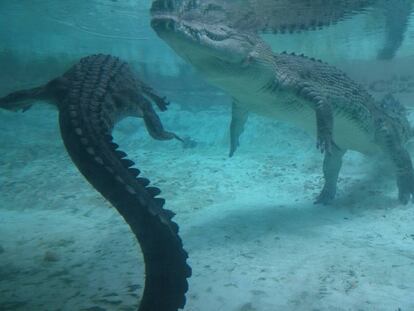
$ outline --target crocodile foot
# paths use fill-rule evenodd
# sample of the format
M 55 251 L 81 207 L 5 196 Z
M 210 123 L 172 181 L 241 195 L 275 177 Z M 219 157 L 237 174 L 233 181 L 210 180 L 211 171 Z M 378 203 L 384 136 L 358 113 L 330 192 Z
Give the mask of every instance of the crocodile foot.
M 404 174 L 399 175 L 397 178 L 397 182 L 399 193 L 399 200 L 402 204 L 406 205 L 410 200 L 411 199 L 413 203 L 414 201 L 414 171 L 410 169 L 410 171 Z
M 321 153 L 327 152 L 325 153 L 331 154 L 332 152 L 332 147 L 333 143 L 332 140 L 332 136 L 330 132 L 324 131 L 318 131 L 317 138 L 317 143 L 316 147 L 321 151 Z
M 331 187 L 323 187 L 322 191 L 320 193 L 317 197 L 314 202 L 314 204 L 320 204 L 327 205 L 331 203 L 335 197 L 336 193 L 336 189 L 332 189 Z

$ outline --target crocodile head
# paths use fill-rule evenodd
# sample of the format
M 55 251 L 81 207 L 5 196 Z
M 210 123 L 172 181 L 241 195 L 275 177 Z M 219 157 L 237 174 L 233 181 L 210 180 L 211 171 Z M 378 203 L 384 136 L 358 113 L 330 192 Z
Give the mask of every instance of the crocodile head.
M 274 75 L 272 50 L 266 44 L 257 37 L 244 32 L 236 31 L 226 26 L 208 24 L 196 22 L 191 22 L 179 20 L 174 17 L 162 16 L 152 18 L 152 27 L 163 40 L 180 56 L 191 64 L 207 78 L 211 83 L 225 89 L 234 85 L 239 85 L 243 82 L 255 85 L 267 81 Z
M 151 15 L 170 14 L 187 21 L 196 20 L 201 23 L 226 25 L 239 31 L 248 31 L 252 33 L 266 33 L 268 42 L 279 42 L 280 35 L 284 33 L 293 33 L 314 30 L 321 30 L 326 27 L 346 21 L 358 16 L 359 22 L 368 23 L 376 29 L 377 34 L 385 33 L 385 40 L 379 34 L 369 40 L 374 42 L 373 46 L 379 46 L 386 43 L 379 52 L 371 51 L 377 54 L 379 59 L 392 59 L 405 38 L 410 16 L 414 8 L 414 0 L 278 0 L 152 0 Z M 316 36 L 310 41 L 317 40 L 321 43 L 321 52 L 323 47 L 335 46 L 339 50 L 342 43 L 346 43 L 346 51 L 349 44 L 357 46 L 363 44 L 369 34 L 362 32 L 358 34 L 353 31 L 344 31 L 338 28 L 338 30 L 324 34 L 319 33 L 308 36 Z M 301 47 L 301 51 L 308 55 L 307 47 Z M 283 49 L 292 49 L 284 43 Z M 320 40 L 320 35 L 324 35 L 324 40 Z M 298 48 L 294 43 L 292 48 Z M 325 42 L 332 42 L 327 46 Z M 275 38 L 271 33 L 277 34 Z

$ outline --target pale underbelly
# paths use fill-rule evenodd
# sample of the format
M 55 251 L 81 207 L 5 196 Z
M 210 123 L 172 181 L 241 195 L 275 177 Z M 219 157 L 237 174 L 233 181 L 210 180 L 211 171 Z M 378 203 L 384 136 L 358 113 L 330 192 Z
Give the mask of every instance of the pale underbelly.
M 261 94 L 264 95 L 255 97 L 251 96 L 236 97 L 240 104 L 252 112 L 267 117 L 296 126 L 303 129 L 313 136 L 316 137 L 316 120 L 315 111 L 303 100 L 294 96 L 289 95 L 281 96 L 271 96 L 267 94 Z M 368 133 L 359 127 L 356 122 L 351 121 L 343 115 L 335 114 L 334 119 L 334 125 L 333 138 L 335 143 L 342 149 L 348 149 L 357 151 L 366 154 L 374 154 L 378 152 L 380 148 L 374 141 L 374 137 L 372 133 Z

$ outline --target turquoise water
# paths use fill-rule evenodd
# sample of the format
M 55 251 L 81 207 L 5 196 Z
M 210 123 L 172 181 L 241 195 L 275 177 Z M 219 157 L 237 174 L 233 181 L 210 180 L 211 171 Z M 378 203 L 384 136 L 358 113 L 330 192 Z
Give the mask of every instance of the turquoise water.
M 257 115 L 251 115 L 235 157 L 228 159 L 231 98 L 208 82 L 156 35 L 150 25 L 149 1 L 27 1 L 2 0 L 0 4 L 0 97 L 16 90 L 38 86 L 63 73 L 83 56 L 98 53 L 117 55 L 131 64 L 139 77 L 171 101 L 168 111 L 158 113 L 165 127 L 194 143 L 183 145 L 177 141 L 155 141 L 148 135 L 142 120 L 129 118 L 118 124 L 113 133 L 116 141 L 151 182 L 161 189 L 167 208 L 174 211 L 192 271 L 184 310 L 194 311 L 355 310 L 414 310 L 414 228 L 413 204 L 399 205 L 394 173 L 381 156 L 370 158 L 353 151 L 346 154 L 339 181 L 337 199 L 329 206 L 314 205 L 313 201 L 323 184 L 322 167 L 323 157 L 315 147 L 315 139 L 296 127 Z M 144 287 L 144 264 L 139 246 L 129 228 L 115 210 L 79 173 L 67 154 L 60 136 L 57 110 L 40 102 L 24 114 L 0 109 L 0 310 L 136 310 Z M 260 34 L 275 51 L 296 52 L 319 58 L 343 70 L 378 99 L 390 92 L 407 107 L 411 123 L 414 94 L 414 14 L 409 15 L 401 44 L 391 60 L 379 60 L 377 54 L 387 43 L 387 17 L 382 2 L 322 30 L 290 34 Z M 414 149 L 408 144 L 411 155 Z

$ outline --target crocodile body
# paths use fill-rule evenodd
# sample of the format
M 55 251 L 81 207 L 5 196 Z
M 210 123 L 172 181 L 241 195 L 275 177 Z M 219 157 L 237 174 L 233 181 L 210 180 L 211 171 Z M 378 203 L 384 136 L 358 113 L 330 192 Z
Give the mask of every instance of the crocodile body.
M 411 135 L 411 129 L 402 106 L 390 96 L 379 102 L 375 101 L 365 89 L 334 67 L 317 60 L 294 54 L 274 54 L 266 44 L 255 36 L 225 27 L 189 22 L 163 16 L 153 18 L 152 25 L 160 37 L 170 45 L 175 51 L 203 74 L 210 82 L 223 90 L 233 97 L 233 118 L 230 126 L 231 136 L 231 145 L 230 156 L 235 152 L 249 112 L 253 112 L 296 125 L 317 136 L 317 146 L 325 153 L 324 166 L 325 185 L 315 202 L 322 203 L 329 203 L 335 197 L 337 180 L 343 155 L 348 148 L 370 155 L 383 151 L 392 161 L 395 166 L 399 191 L 399 200 L 406 204 L 414 193 L 414 174 L 410 157 L 404 146 Z
M 165 110 L 167 103 L 149 87 L 137 79 L 127 63 L 109 55 L 94 55 L 83 58 L 63 75 L 40 87 L 14 92 L 0 99 L 0 108 L 12 110 L 28 109 L 35 100 L 46 100 L 58 107 L 61 134 L 66 148 L 71 158 L 85 178 L 115 207 L 132 229 L 141 247 L 145 263 L 145 287 L 139 310 L 146 311 L 172 311 L 185 305 L 185 293 L 188 287 L 187 280 L 192 271 L 186 262 L 187 256 L 178 233 L 178 225 L 172 221 L 173 213 L 163 208 L 164 199 L 157 197 L 161 191 L 155 187 L 149 187 L 147 179 L 139 177 L 140 171 L 132 166 L 134 165 L 112 140 L 111 132 L 116 122 L 127 116 L 142 117 L 150 134 L 157 139 L 170 139 L 176 137 L 173 133 L 164 131 L 161 123 L 151 104 L 157 104 L 161 110 Z
M 385 35 L 384 45 L 378 52 L 378 59 L 392 59 L 403 42 L 413 5 L 413 0 L 312 0 L 234 0 L 230 1 L 220 0 L 155 0 L 152 5 L 152 14 L 157 16 L 164 15 L 171 15 L 187 21 L 195 21 L 209 24 L 224 25 L 235 30 L 259 34 L 264 33 L 273 33 L 278 34 L 299 32 L 320 29 L 350 19 L 359 14 L 368 14 L 375 9 L 383 15 L 385 21 L 382 25 L 377 27 L 376 31 Z M 352 42 L 353 38 L 347 40 Z

